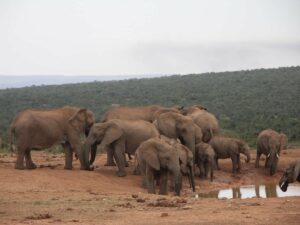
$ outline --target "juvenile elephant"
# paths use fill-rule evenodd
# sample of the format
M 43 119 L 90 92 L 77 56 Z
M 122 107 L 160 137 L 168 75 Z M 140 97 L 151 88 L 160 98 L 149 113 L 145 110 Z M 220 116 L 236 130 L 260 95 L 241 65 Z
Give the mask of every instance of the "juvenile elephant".
M 155 180 L 159 179 L 160 190 L 158 194 L 167 194 L 168 173 L 171 173 L 173 177 L 173 181 L 175 185 L 175 194 L 180 195 L 181 188 L 182 182 L 181 172 L 188 175 L 191 186 L 194 192 L 195 190 L 194 178 L 193 171 L 193 157 L 192 153 L 188 148 L 177 142 L 171 144 L 160 138 L 156 137 L 157 138 L 152 138 L 142 143 L 137 150 L 136 154 L 137 160 L 139 165 L 143 180 L 143 186 L 146 185 L 149 193 L 155 193 Z
M 44 110 L 40 109 L 31 109 L 25 110 L 17 114 L 10 125 L 10 145 L 12 146 L 14 136 L 16 139 L 16 143 L 18 155 L 15 167 L 17 169 L 24 169 L 24 156 L 26 163 L 26 169 L 35 169 L 36 165 L 32 161 L 30 152 L 32 149 L 37 150 L 48 148 L 56 144 L 60 144 L 64 147 L 66 156 L 65 159 L 65 169 L 72 169 L 73 150 L 78 155 L 82 166 L 83 166 L 83 156 L 80 154 L 82 146 L 80 139 L 80 134 L 83 133 L 88 134 L 90 127 L 94 124 L 95 120 L 93 112 L 83 108 L 66 106 L 61 108 Z
M 148 105 L 150 106 L 130 107 L 115 107 L 106 112 L 103 118 L 102 117 L 102 122 L 106 122 L 112 119 L 131 120 L 144 120 L 149 122 L 153 122 L 158 115 L 164 112 L 171 111 L 178 112 L 180 111 L 176 108 L 168 108 L 157 105 Z
M 160 114 L 154 122 L 160 133 L 170 138 L 179 139 L 183 145 L 187 146 L 192 152 L 194 156 L 195 154 L 195 144 L 200 143 L 202 140 L 202 132 L 200 128 L 194 124 L 193 120 L 190 118 L 174 112 L 168 112 Z
M 239 172 L 241 167 L 240 164 L 240 153 L 244 154 L 247 157 L 246 162 L 248 163 L 250 160 L 250 150 L 248 145 L 243 141 L 238 139 L 226 137 L 219 136 L 215 136 L 210 140 L 209 144 L 211 145 L 215 152 L 216 164 L 218 169 L 219 169 L 218 160 L 219 159 L 231 158 L 232 162 L 232 172 L 234 173 Z
M 288 187 L 289 183 L 292 183 L 297 181 L 300 182 L 300 159 L 298 159 L 296 160 L 290 164 L 288 168 L 286 169 L 279 182 L 279 187 L 280 187 L 282 191 L 286 192 Z
M 200 177 L 204 177 L 204 174 L 207 179 L 209 175 L 210 177 L 210 181 L 213 181 L 213 175 L 215 156 L 215 152 L 214 150 L 209 144 L 205 143 L 200 143 L 196 145 L 196 154 L 195 159 L 196 163 L 199 168 L 200 172 Z
M 107 151 L 109 151 L 108 155 L 109 159 L 108 158 L 109 163 L 113 163 L 113 158 L 115 158 L 118 168 L 117 175 L 121 177 L 126 175 L 125 168 L 125 153 L 134 154 L 139 145 L 150 138 L 160 136 L 155 126 L 147 121 L 139 120 L 133 121 L 125 120 L 121 120 L 115 119 L 107 122 L 94 124 L 84 144 L 84 148 L 85 170 L 92 170 L 93 168 L 89 161 L 91 148 L 92 148 L 91 156 L 91 162 L 93 162 L 95 158 L 96 152 L 96 148 L 92 147 L 96 144 L 101 144 L 102 146 L 106 146 Z
M 182 114 L 191 117 L 195 123 L 197 125 L 201 128 L 203 135 L 203 142 L 204 142 L 208 143 L 212 137 L 218 133 L 219 129 L 219 125 L 218 121 L 214 115 L 212 113 L 208 112 L 206 108 L 200 105 L 196 105 L 186 108 L 181 109 Z
M 287 137 L 286 135 L 282 133 L 278 133 L 275 131 L 271 129 L 266 129 L 261 132 L 258 136 L 257 143 L 257 154 L 255 167 L 258 168 L 259 166 L 259 162 L 261 154 L 264 154 L 266 157 L 265 167 L 270 169 L 270 173 L 271 177 L 276 171 L 280 153 L 281 150 L 286 149 L 287 143 Z

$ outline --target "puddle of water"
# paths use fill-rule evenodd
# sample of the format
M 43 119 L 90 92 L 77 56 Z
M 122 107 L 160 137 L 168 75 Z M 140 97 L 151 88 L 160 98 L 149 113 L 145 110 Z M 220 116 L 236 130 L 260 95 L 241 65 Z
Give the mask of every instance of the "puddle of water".
M 220 199 L 227 198 L 227 199 L 238 198 L 242 199 L 249 198 L 257 197 L 260 198 L 281 197 L 294 196 L 300 196 L 300 185 L 291 184 L 290 183 L 286 192 L 281 191 L 280 187 L 276 184 L 271 183 L 269 184 L 259 185 L 255 185 L 243 186 L 235 188 L 219 190 L 218 191 L 214 191 L 207 193 L 202 193 L 198 194 L 199 197 L 210 198 L 216 198 Z

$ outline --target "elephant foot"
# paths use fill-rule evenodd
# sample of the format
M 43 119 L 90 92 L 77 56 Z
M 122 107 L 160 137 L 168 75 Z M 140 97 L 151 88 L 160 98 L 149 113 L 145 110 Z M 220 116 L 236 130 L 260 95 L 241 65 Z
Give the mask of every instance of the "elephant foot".
M 110 162 L 108 162 L 103 165 L 105 166 L 115 166 L 117 165 L 113 162 L 108 163 Z
M 26 165 L 26 169 L 36 169 L 37 168 L 36 164 L 32 163 L 28 165 Z
M 126 172 L 124 171 L 119 171 L 116 173 L 118 177 L 125 177 L 126 176 Z
M 15 164 L 15 169 L 23 170 L 24 169 L 24 165 L 20 164 Z
M 74 168 L 71 166 L 65 166 L 64 169 L 67 170 L 72 170 Z
M 133 175 L 141 175 L 141 172 L 137 169 L 136 168 L 133 172 Z

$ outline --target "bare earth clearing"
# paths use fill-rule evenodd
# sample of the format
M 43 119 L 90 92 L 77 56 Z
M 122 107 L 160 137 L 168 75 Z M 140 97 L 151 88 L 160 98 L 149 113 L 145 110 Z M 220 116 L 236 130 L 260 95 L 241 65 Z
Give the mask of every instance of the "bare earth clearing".
M 212 224 L 273 224 L 299 224 L 300 218 L 300 197 L 235 199 L 230 200 L 209 198 L 194 198 L 185 178 L 182 197 L 174 197 L 172 193 L 167 196 L 151 195 L 141 188 L 141 177 L 132 175 L 132 167 L 127 168 L 128 177 L 120 178 L 115 176 L 116 167 L 103 167 L 106 155 L 98 155 L 94 164 L 98 167 L 92 172 L 79 170 L 79 162 L 75 161 L 73 171 L 64 170 L 64 154 L 51 154 L 43 152 L 32 151 L 32 158 L 39 167 L 35 170 L 14 170 L 15 157 L 11 157 L 10 154 L 2 154 L 0 160 L 0 224 Z M 235 176 L 231 175 L 231 160 L 220 160 L 221 171 L 215 171 L 215 180 L 211 184 L 209 181 L 196 179 L 196 187 L 198 194 L 214 190 L 258 183 L 278 182 L 285 167 L 296 158 L 300 158 L 300 149 L 290 149 L 282 152 L 280 159 L 277 173 L 272 177 L 268 176 L 268 171 L 264 169 L 264 161 L 260 162 L 261 168 L 254 169 L 255 152 L 253 150 L 251 163 L 247 164 L 243 160 L 241 173 Z

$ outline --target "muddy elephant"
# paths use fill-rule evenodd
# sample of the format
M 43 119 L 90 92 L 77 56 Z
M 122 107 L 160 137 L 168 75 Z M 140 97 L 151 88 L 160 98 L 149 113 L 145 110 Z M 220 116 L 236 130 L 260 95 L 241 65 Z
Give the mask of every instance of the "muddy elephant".
M 247 157 L 246 162 L 248 163 L 250 160 L 250 149 L 248 145 L 243 141 L 239 139 L 226 137 L 219 136 L 215 136 L 210 140 L 209 144 L 211 145 L 215 152 L 216 165 L 219 170 L 218 159 L 220 159 L 231 158 L 232 162 L 232 171 L 233 173 L 240 172 L 241 165 L 240 164 L 240 154 L 244 154 Z
M 219 124 L 217 118 L 212 113 L 208 112 L 206 108 L 200 105 L 195 105 L 190 107 L 184 108 L 181 110 L 182 114 L 191 117 L 195 123 L 197 125 L 201 128 L 203 135 L 203 142 L 204 142 L 208 143 L 212 137 L 218 133 L 219 129 Z
M 159 194 L 167 194 L 168 175 L 169 173 L 172 175 L 176 194 L 180 195 L 181 188 L 182 184 L 182 173 L 188 175 L 191 187 L 195 191 L 194 177 L 193 172 L 193 157 L 192 153 L 188 148 L 181 144 L 175 141 L 172 144 L 159 137 L 155 137 L 148 140 L 142 143 L 138 148 L 136 154 L 137 159 L 141 173 L 143 181 L 143 186 L 147 188 L 149 193 L 155 193 L 155 180 L 159 180 L 159 185 L 160 187 Z
M 56 144 L 62 144 L 65 151 L 65 169 L 72 169 L 73 151 L 77 154 L 80 160 L 81 166 L 84 166 L 83 155 L 80 154 L 82 146 L 80 139 L 81 133 L 85 133 L 87 136 L 90 129 L 95 122 L 95 118 L 93 112 L 83 108 L 66 106 L 61 108 L 53 109 L 31 109 L 25 110 L 17 114 L 10 125 L 10 145 L 12 146 L 14 137 L 16 139 L 17 153 L 17 160 L 15 166 L 16 169 L 24 169 L 24 156 L 27 169 L 35 169 L 36 165 L 32 162 L 31 153 L 31 149 L 38 150 L 48 148 Z
M 291 163 L 287 169 L 285 169 L 284 173 L 281 178 L 279 182 L 279 187 L 280 187 L 282 191 L 286 192 L 288 187 L 289 183 L 292 183 L 297 181 L 300 182 L 300 159 L 298 159 Z
M 213 179 L 213 174 L 215 158 L 215 152 L 213 148 L 209 144 L 205 143 L 200 143 L 198 144 L 197 144 L 195 149 L 196 153 L 195 158 L 196 165 L 197 165 L 200 171 L 200 177 L 206 177 L 206 178 L 210 177 L 210 180 L 212 183 Z
M 195 145 L 198 143 L 202 142 L 202 133 L 201 129 L 197 126 L 195 124 L 192 119 L 186 116 L 184 116 L 178 113 L 172 112 L 167 112 L 165 113 L 160 114 L 154 122 L 160 133 L 161 134 L 166 136 L 170 138 L 179 139 L 183 145 L 187 146 L 192 152 L 194 156 L 195 154 Z
M 277 169 L 277 166 L 281 150 L 286 149 L 287 145 L 287 137 L 286 135 L 282 133 L 278 133 L 275 131 L 271 129 L 266 129 L 261 132 L 258 136 L 257 141 L 257 154 L 255 166 L 257 169 L 259 166 L 259 161 L 262 153 L 266 156 L 265 168 L 270 168 L 270 175 L 273 176 Z
M 179 109 L 176 107 L 168 108 L 157 105 L 148 105 L 150 106 L 130 107 L 115 107 L 106 112 L 103 117 L 101 121 L 106 122 L 112 119 L 131 120 L 144 120 L 149 122 L 153 122 L 158 115 L 165 112 L 171 111 L 175 112 L 179 112 Z
M 109 151 L 108 155 L 109 159 L 108 158 L 109 163 L 113 164 L 113 158 L 115 159 L 117 164 L 118 168 L 117 176 L 126 176 L 125 165 L 125 153 L 134 154 L 139 145 L 150 138 L 160 136 L 156 128 L 153 124 L 146 121 L 140 120 L 133 121 L 125 120 L 114 119 L 107 122 L 94 124 L 85 142 L 84 146 L 83 151 L 85 162 L 85 170 L 93 170 L 93 166 L 90 163 L 94 161 L 96 153 L 96 148 L 92 148 L 95 144 L 99 144 L 106 147 L 107 151 Z

